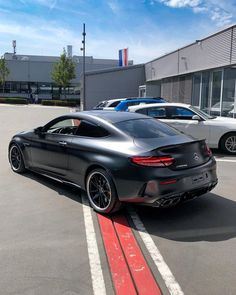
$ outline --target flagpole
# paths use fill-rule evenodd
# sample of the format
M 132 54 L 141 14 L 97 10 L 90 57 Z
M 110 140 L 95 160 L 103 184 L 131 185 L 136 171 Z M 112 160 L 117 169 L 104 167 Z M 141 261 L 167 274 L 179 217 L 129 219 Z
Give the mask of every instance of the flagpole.
M 81 98 L 80 99 L 80 110 L 83 111 L 85 109 L 86 105 L 86 97 L 85 80 L 85 38 L 86 34 L 85 29 L 85 22 L 83 25 L 83 30 L 82 37 L 83 35 L 82 46 L 81 51 L 83 51 L 83 61 L 82 65 L 83 63 L 82 72 L 82 80 L 83 84 L 82 89 L 83 89 Z

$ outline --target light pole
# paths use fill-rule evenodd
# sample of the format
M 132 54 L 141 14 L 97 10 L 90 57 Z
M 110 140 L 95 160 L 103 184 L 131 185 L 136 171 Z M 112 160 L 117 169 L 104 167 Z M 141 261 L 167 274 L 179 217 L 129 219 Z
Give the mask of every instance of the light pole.
M 83 30 L 82 37 L 83 35 L 82 46 L 81 51 L 83 51 L 83 59 L 82 76 L 83 85 L 82 87 L 83 91 L 82 92 L 82 96 L 80 100 L 80 110 L 82 110 L 82 112 L 85 108 L 86 103 L 85 96 L 86 98 L 85 83 L 85 38 L 86 34 L 85 29 L 85 22 L 83 25 Z

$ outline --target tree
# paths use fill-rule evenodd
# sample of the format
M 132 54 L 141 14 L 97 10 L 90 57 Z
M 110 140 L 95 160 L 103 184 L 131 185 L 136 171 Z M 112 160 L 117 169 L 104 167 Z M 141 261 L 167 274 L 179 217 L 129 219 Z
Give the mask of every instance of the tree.
M 76 78 L 75 69 L 75 64 L 72 60 L 71 58 L 67 57 L 65 50 L 64 48 L 63 53 L 62 53 L 59 60 L 54 66 L 52 72 L 52 78 L 58 86 L 63 88 L 64 90 L 64 96 L 66 99 L 66 87 L 68 87 L 72 79 Z
M 0 83 L 2 84 L 3 88 L 3 94 L 5 90 L 5 82 L 7 77 L 10 73 L 9 69 L 7 67 L 6 62 L 4 57 L 1 57 L 0 60 Z

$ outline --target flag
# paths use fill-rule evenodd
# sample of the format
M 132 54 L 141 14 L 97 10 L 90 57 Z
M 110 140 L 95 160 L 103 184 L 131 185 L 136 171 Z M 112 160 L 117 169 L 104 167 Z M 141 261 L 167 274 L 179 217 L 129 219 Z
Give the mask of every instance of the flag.
M 128 66 L 128 48 L 123 49 L 119 50 L 119 66 Z

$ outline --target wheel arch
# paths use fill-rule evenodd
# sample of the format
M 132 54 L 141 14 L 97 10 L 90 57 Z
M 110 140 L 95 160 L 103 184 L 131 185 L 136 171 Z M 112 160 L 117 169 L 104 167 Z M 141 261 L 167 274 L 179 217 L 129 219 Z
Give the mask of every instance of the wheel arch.
M 221 149 L 221 145 L 223 138 L 227 135 L 232 134 L 236 134 L 236 131 L 232 130 L 234 131 L 229 131 L 223 134 L 220 138 L 218 144 L 218 148 Z
M 114 178 L 110 170 L 105 167 L 104 166 L 100 164 L 94 163 L 95 164 L 91 164 L 87 169 L 85 173 L 84 182 L 84 187 L 86 190 L 86 181 L 88 176 L 90 172 L 96 169 L 101 169 L 106 171 L 111 177 L 114 184 L 115 184 Z M 116 188 L 116 185 L 115 186 Z
M 17 145 L 20 150 L 21 153 L 23 158 L 24 164 L 27 168 L 28 166 L 28 162 L 27 164 L 26 157 L 24 151 L 24 146 L 22 142 L 21 143 L 20 139 L 15 138 L 11 140 L 8 147 L 8 160 L 9 158 L 9 153 L 12 146 L 13 145 Z

